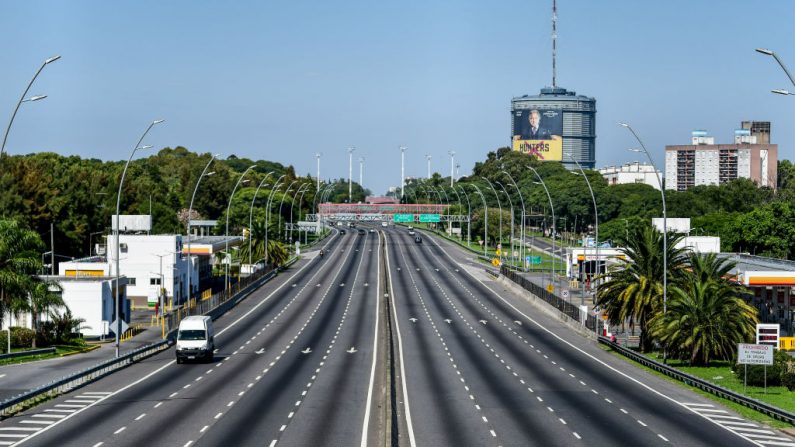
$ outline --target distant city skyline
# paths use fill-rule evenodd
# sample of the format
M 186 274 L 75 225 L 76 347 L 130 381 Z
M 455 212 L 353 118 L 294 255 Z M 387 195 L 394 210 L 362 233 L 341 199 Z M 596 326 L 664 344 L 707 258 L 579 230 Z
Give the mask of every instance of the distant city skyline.
M 167 119 L 146 138 L 154 148 L 184 146 L 191 150 L 292 164 L 299 175 L 316 175 L 316 153 L 321 152 L 321 179 L 348 178 L 348 146 L 356 146 L 356 158 L 364 157 L 364 186 L 379 195 L 400 184 L 400 146 L 406 146 L 406 177 L 426 178 L 428 154 L 433 171 L 449 177 L 451 149 L 463 176 L 490 151 L 510 144 L 510 98 L 535 93 L 552 83 L 550 1 L 522 2 L 422 1 L 381 4 L 326 2 L 264 4 L 252 1 L 221 4 L 181 1 L 163 3 L 149 0 L 131 3 L 5 1 L 0 7 L 0 29 L 8 45 L 0 57 L 0 124 L 4 129 L 27 82 L 45 59 L 57 54 L 63 57 L 44 70 L 27 96 L 48 95 L 44 100 L 22 104 L 5 148 L 12 155 L 44 151 L 108 160 L 125 160 L 137 138 L 152 119 Z M 770 89 L 795 89 L 772 58 L 753 51 L 759 47 L 769 48 L 795 68 L 795 41 L 785 14 L 760 14 L 760 6 L 737 0 L 721 2 L 558 1 L 557 85 L 597 99 L 596 167 L 643 160 L 628 150 L 637 143 L 617 122 L 629 122 L 648 146 L 662 171 L 665 145 L 687 144 L 693 129 L 706 129 L 718 143 L 730 143 L 741 121 L 771 121 L 771 142 L 779 145 L 779 160 L 795 158 L 794 98 L 771 94 Z M 782 0 L 766 2 L 768 11 L 785 10 L 790 5 Z

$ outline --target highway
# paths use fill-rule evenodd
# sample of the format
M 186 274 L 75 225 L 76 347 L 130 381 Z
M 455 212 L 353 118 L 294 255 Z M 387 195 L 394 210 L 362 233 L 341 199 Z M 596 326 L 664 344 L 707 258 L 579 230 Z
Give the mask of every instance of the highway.
M 227 441 L 235 445 L 300 445 L 348 445 L 367 436 L 370 420 L 365 421 L 373 371 L 373 355 L 377 302 L 376 298 L 378 241 L 377 234 L 360 235 L 334 236 L 326 248 L 328 255 L 293 267 L 289 273 L 278 276 L 278 281 L 264 287 L 215 322 L 217 354 L 212 364 L 175 364 L 173 348 L 129 368 L 0 423 L 0 444 L 82 446 L 123 445 L 218 445 Z
M 620 362 L 520 299 L 511 299 L 511 294 L 496 282 L 484 280 L 483 268 L 473 268 L 464 255 L 455 260 L 427 235 L 421 245 L 399 229 L 388 236 L 389 267 L 394 289 L 395 305 L 403 347 L 407 387 L 405 399 L 409 408 L 415 445 L 644 445 L 675 445 L 698 446 L 731 445 L 795 445 L 792 440 L 737 417 L 711 401 Z
M 489 275 L 472 255 L 425 233 L 420 244 L 403 228 L 392 227 L 383 231 L 330 236 L 325 244 L 326 256 L 303 259 L 253 293 L 215 322 L 217 351 L 212 363 L 176 365 L 172 348 L 118 372 L 0 422 L 0 445 L 61 446 L 368 446 L 385 445 L 410 446 L 567 446 L 571 445 L 794 446 L 793 439 L 741 417 L 710 400 L 632 366 L 606 352 Z

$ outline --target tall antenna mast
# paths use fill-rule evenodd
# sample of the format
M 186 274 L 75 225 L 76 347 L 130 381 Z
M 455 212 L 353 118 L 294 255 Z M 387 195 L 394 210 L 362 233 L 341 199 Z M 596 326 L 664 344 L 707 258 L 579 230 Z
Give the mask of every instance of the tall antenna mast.
M 557 11 L 556 6 L 556 0 L 553 0 L 552 28 L 552 87 L 555 88 L 556 86 L 556 40 L 557 36 L 556 31 Z

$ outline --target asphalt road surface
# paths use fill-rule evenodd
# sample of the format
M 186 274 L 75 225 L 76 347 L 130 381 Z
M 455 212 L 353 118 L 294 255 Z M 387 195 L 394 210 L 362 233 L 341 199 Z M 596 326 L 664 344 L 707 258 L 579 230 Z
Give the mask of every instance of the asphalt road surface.
M 399 227 L 361 235 L 356 230 L 330 238 L 324 247 L 328 255 L 303 260 L 270 281 L 215 322 L 217 351 L 212 363 L 175 364 L 174 348 L 0 422 L 0 445 L 59 446 L 374 446 L 625 446 L 795 446 L 788 436 L 743 418 L 712 401 L 638 369 L 609 354 L 513 292 L 502 282 L 488 275 L 472 255 L 426 234 L 420 244 Z

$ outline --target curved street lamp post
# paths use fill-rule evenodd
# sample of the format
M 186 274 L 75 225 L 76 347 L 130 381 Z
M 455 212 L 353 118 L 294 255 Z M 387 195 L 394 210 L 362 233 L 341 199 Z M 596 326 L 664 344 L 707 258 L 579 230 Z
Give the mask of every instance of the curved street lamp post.
M 545 191 L 548 198 L 551 210 L 552 216 L 552 224 L 551 228 L 552 238 L 552 282 L 554 288 L 554 284 L 556 277 L 556 256 L 555 252 L 556 246 L 556 222 L 553 202 L 552 202 L 550 193 L 546 185 L 540 175 L 535 168 L 528 165 L 527 167 L 534 172 L 540 183 L 536 183 L 542 185 Z
M 649 160 L 655 172 L 661 194 L 663 213 L 663 266 L 664 270 L 663 279 L 663 297 L 664 313 L 667 313 L 667 269 L 668 263 L 667 254 L 667 214 L 664 189 L 659 173 L 649 152 L 633 128 L 628 123 L 619 123 L 619 125 L 628 129 L 642 147 L 642 151 L 635 149 L 631 151 L 636 152 L 644 152 Z M 667 358 L 667 353 L 664 348 L 664 362 Z
M 249 182 L 249 180 L 242 180 L 248 172 L 256 166 L 252 165 L 243 172 L 236 183 L 229 198 L 226 216 L 225 239 L 225 253 L 229 258 L 227 263 L 226 261 L 225 276 L 225 290 L 229 290 L 229 272 L 232 260 L 229 250 L 229 215 L 233 198 L 236 191 L 240 184 Z
M 186 226 L 188 261 L 189 272 L 188 277 L 188 292 L 186 300 L 188 304 L 193 294 L 192 275 L 193 277 L 193 267 L 191 247 L 191 236 L 190 227 L 193 205 L 199 185 L 203 177 L 214 175 L 215 171 L 207 173 L 207 170 L 213 161 L 219 157 L 219 154 L 214 154 L 209 161 L 202 172 L 197 181 L 194 189 L 189 207 Z
M 115 356 L 119 357 L 119 344 L 122 322 L 119 293 L 120 285 L 120 221 L 119 217 L 120 211 L 120 198 L 126 173 L 132 159 L 137 151 L 151 148 L 153 146 L 139 146 L 153 126 L 161 123 L 165 120 L 154 120 L 145 130 L 134 147 L 124 168 L 120 181 L 117 197 L 116 212 L 115 217 L 116 221 L 115 230 L 116 260 L 116 280 L 114 309 L 115 317 L 117 324 L 114 330 L 115 336 Z M 45 61 L 43 67 L 49 62 Z
M 585 180 L 591 195 L 594 207 L 595 219 L 595 245 L 596 267 L 597 272 L 594 278 L 594 299 L 598 290 L 599 275 L 601 274 L 599 251 L 599 222 L 597 204 L 595 199 L 595 195 L 589 180 L 582 167 L 579 163 L 577 159 L 570 155 L 570 157 L 576 164 L 580 171 L 580 174 Z M 584 305 L 584 293 L 581 297 L 581 304 Z M 573 175 L 578 173 L 572 171 Z
M 502 256 L 502 243 L 503 239 L 502 226 L 502 213 L 501 202 L 498 194 L 492 183 L 485 177 L 480 177 L 486 181 L 490 188 L 494 193 L 497 200 L 499 212 L 499 241 L 497 245 L 497 249 L 500 250 L 499 257 L 501 260 Z
M 522 193 L 517 184 L 513 178 L 506 170 L 502 170 L 503 173 L 508 176 L 519 195 L 522 207 L 522 219 L 520 231 L 520 252 L 521 262 L 524 266 L 526 252 L 525 239 L 525 218 L 526 210 L 524 202 Z
M 46 98 L 46 95 L 37 95 L 29 98 L 25 98 L 32 85 L 45 66 L 60 59 L 61 55 L 56 55 L 45 60 L 34 75 L 28 84 L 16 106 L 8 124 L 5 132 L 2 144 L 0 147 L 0 158 L 2 158 L 9 133 L 19 108 L 23 102 L 34 102 Z

